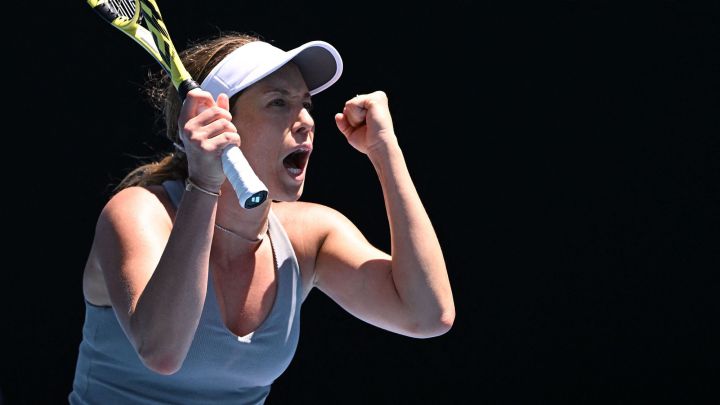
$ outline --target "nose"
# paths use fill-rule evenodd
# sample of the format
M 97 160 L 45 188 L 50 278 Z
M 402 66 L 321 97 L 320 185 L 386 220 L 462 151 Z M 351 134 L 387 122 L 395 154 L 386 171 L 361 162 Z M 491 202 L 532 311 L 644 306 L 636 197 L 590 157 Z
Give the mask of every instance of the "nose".
M 306 133 L 312 131 L 314 127 L 314 121 L 308 110 L 306 108 L 302 107 L 299 112 L 295 122 L 293 126 L 293 133 Z

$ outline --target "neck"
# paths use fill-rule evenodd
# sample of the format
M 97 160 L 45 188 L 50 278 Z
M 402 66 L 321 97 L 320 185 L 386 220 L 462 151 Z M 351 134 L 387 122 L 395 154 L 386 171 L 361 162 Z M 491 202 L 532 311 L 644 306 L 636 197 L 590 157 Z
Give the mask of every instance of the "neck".
M 220 225 L 216 223 L 215 226 L 216 229 L 227 234 L 232 235 L 232 237 L 238 238 L 245 241 L 249 243 L 261 243 L 264 238 L 267 231 L 261 234 L 256 238 L 250 238 L 238 232 L 225 227 Z
M 272 202 L 268 200 L 258 207 L 247 209 L 241 207 L 234 190 L 229 182 L 225 182 L 221 188 L 222 194 L 218 201 L 218 206 L 215 223 L 216 233 L 223 234 L 229 238 L 234 238 L 245 241 L 247 243 L 260 243 L 267 233 L 269 220 L 269 214 Z

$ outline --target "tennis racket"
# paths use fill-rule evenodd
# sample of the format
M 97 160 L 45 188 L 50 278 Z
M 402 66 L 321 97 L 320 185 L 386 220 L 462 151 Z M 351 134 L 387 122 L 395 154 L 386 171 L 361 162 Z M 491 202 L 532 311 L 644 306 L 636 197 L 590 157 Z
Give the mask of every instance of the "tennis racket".
M 172 42 L 155 0 L 87 0 L 88 4 L 106 21 L 123 32 L 144 48 L 162 67 L 170 77 L 182 101 L 186 98 L 187 93 L 192 89 L 201 87 L 192 78 L 184 66 Z M 266 200 L 268 192 L 266 187 L 257 177 L 237 145 L 224 149 L 222 156 L 222 166 L 225 174 L 232 185 L 242 206 L 246 208 L 252 208 L 261 204 Z

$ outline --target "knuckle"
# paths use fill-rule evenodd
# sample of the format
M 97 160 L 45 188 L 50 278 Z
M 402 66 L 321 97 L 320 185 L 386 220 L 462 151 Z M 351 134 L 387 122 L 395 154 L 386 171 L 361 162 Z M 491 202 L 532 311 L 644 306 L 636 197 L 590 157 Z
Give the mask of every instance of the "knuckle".
M 188 137 L 191 142 L 197 143 L 202 142 L 202 141 L 204 137 L 199 131 L 191 131 Z
M 236 130 L 234 124 L 230 121 L 226 119 L 223 119 L 223 128 L 229 132 L 235 132 Z
M 227 138 L 228 142 L 239 145 L 241 144 L 241 137 L 235 132 L 227 134 Z
M 199 149 L 203 151 L 204 152 L 211 152 L 215 149 L 213 143 L 207 140 L 204 140 L 199 142 Z
M 375 91 L 374 94 L 377 99 L 381 101 L 387 101 L 387 94 L 383 91 Z
M 196 132 L 198 131 L 186 130 L 188 131 L 184 131 L 185 136 L 188 140 L 189 141 L 194 144 L 198 144 L 201 140 L 201 136 Z

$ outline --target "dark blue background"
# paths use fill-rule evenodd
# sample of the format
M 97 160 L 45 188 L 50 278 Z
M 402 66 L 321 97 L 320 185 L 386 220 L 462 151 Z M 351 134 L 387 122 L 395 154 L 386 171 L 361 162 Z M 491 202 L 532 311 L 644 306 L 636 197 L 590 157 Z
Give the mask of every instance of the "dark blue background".
M 315 97 L 316 145 L 303 200 L 331 205 L 348 215 L 377 247 L 390 248 L 381 192 L 370 162 L 348 146 L 331 119 L 354 94 L 381 89 L 388 93 L 398 136 L 415 181 L 440 237 L 454 290 L 457 316 L 453 330 L 437 339 L 415 340 L 379 330 L 349 316 L 320 292 L 313 292 L 303 306 L 301 340 L 295 360 L 270 392 L 269 404 L 320 404 L 719 403 L 720 359 L 720 165 L 719 6 L 709 1 L 704 7 L 673 1 L 656 1 L 645 7 L 599 1 L 505 2 L 451 0 L 432 4 L 380 2 L 235 2 L 159 1 L 177 48 L 225 29 L 256 33 L 285 50 L 317 38 L 333 43 L 343 55 L 346 70 L 337 85 Z M 145 76 L 158 68 L 145 52 L 96 17 L 84 1 L 21 6 L 27 9 L 10 13 L 21 27 L 7 40 L 4 130 L 5 264 L 3 342 L 1 388 L 7 404 L 64 404 L 70 389 L 83 320 L 82 271 L 93 234 L 95 220 L 115 183 L 142 158 L 169 147 L 140 91 Z

